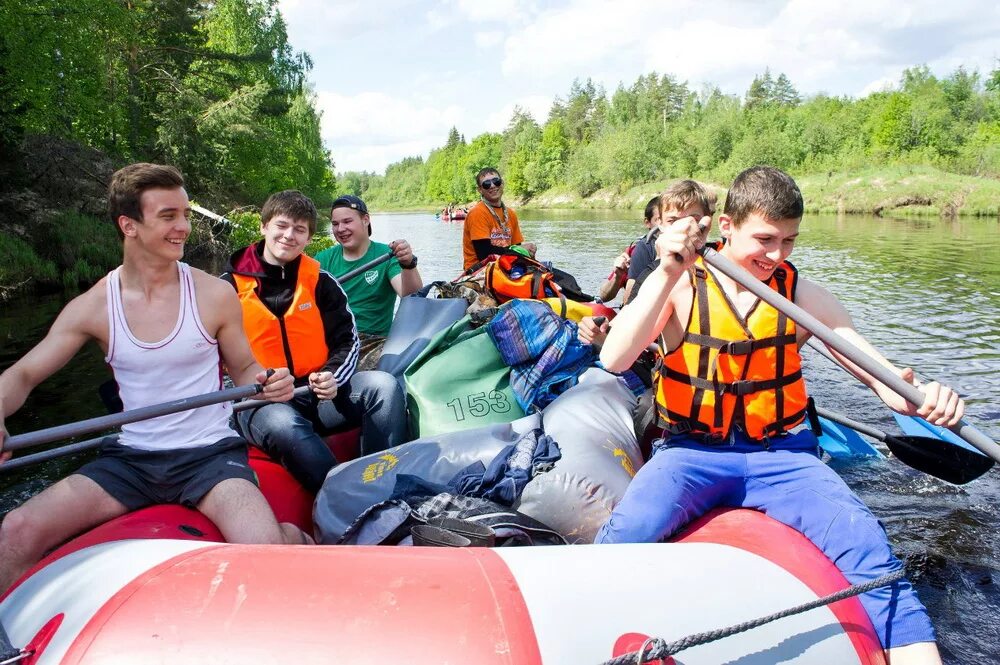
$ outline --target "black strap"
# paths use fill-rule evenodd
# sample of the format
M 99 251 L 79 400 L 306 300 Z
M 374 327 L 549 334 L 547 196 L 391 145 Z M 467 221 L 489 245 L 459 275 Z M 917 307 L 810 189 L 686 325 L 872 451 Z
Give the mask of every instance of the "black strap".
M 812 431 L 818 439 L 823 435 L 824 431 L 815 406 L 815 400 L 811 397 L 807 397 L 806 414 Z
M 713 348 L 728 355 L 748 355 L 754 351 L 774 347 L 778 347 L 796 343 L 798 338 L 793 334 L 781 334 L 770 337 L 756 339 L 734 340 L 727 340 L 709 335 L 687 332 L 682 340 L 700 346 Z
M 784 393 L 780 390 L 775 390 L 775 418 L 776 422 L 782 422 L 785 416 L 784 411 L 785 406 L 784 401 Z M 780 293 L 787 297 L 786 282 L 785 284 L 786 274 L 785 269 L 779 267 L 773 274 L 777 286 Z M 781 336 L 787 337 L 788 323 L 787 317 L 782 310 L 778 310 L 776 337 Z M 785 353 L 779 351 L 777 355 L 775 366 L 775 372 L 778 377 L 783 376 L 785 372 Z

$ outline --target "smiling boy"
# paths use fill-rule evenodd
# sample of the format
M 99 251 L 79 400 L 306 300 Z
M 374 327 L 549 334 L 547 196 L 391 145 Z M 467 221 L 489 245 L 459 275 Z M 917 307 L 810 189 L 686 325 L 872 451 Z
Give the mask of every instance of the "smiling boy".
M 346 294 L 336 280 L 303 251 L 316 230 L 317 212 L 311 200 L 298 191 L 288 190 L 271 195 L 262 207 L 260 231 L 264 239 L 234 253 L 222 278 L 235 287 L 243 310 L 243 322 L 254 354 L 261 363 L 279 362 L 289 368 L 297 385 L 309 385 L 310 391 L 283 404 L 271 404 L 241 412 L 237 421 L 243 436 L 281 461 L 306 489 L 315 493 L 336 461 L 322 437 L 335 431 L 361 424 L 363 455 L 403 443 L 406 432 L 405 403 L 400 385 L 392 375 L 376 371 L 355 373 L 360 345 Z
M 365 202 L 357 196 L 345 195 L 336 199 L 331 206 L 331 233 L 338 244 L 320 252 L 315 257 L 323 269 L 334 275 L 342 275 L 381 256 L 392 254 L 388 261 L 367 270 L 364 274 L 341 285 L 347 296 L 350 307 L 354 314 L 358 332 L 364 336 L 385 337 L 390 330 L 397 296 L 404 297 L 422 288 L 422 278 L 417 267 L 418 261 L 406 239 L 398 239 L 388 244 L 372 241 L 371 219 Z
M 191 209 L 181 173 L 169 166 L 138 162 L 114 172 L 108 191 L 108 214 L 123 243 L 123 264 L 69 303 L 60 313 L 43 340 L 0 376 L 0 461 L 6 432 L 3 420 L 21 407 L 34 387 L 65 365 L 88 341 L 98 344 L 113 372 L 125 407 L 130 410 L 221 390 L 223 362 L 235 384 L 264 383 L 263 399 L 286 400 L 292 396 L 292 382 L 283 362 L 266 366 L 279 369 L 269 377 L 254 359 L 241 327 L 238 301 L 223 282 L 182 262 L 185 244 L 191 232 Z M 249 543 L 301 543 L 303 535 L 294 525 L 277 523 L 248 463 L 246 444 L 229 425 L 230 403 L 176 412 L 123 426 L 117 442 L 104 445 L 98 457 L 9 512 L 0 527 L 0 593 L 51 548 L 75 534 L 126 513 L 155 503 L 177 503 L 199 509 L 217 525 L 227 541 Z
M 467 269 L 479 261 L 492 254 L 507 254 L 516 253 L 510 248 L 514 245 L 520 245 L 534 257 L 536 252 L 536 244 L 524 241 L 516 213 L 503 202 L 504 182 L 498 171 L 491 167 L 485 167 L 476 174 L 477 191 L 482 199 L 468 212 L 463 229 L 463 269 Z
M 811 334 L 726 276 L 714 272 L 698 255 L 712 218 L 686 217 L 664 227 L 655 244 L 660 263 L 642 285 L 634 302 L 622 310 L 603 345 L 600 358 L 610 371 L 624 371 L 647 345 L 658 340 L 665 357 L 656 378 L 657 421 L 666 436 L 656 442 L 651 460 L 641 468 L 595 540 L 600 543 L 661 541 L 715 506 L 730 506 L 757 509 L 801 532 L 833 561 L 851 583 L 862 583 L 903 567 L 892 553 L 880 523 L 837 475 L 819 460 L 816 436 L 808 429 L 791 430 L 805 421 L 808 397 L 802 377 L 799 349 Z M 798 236 L 803 209 L 801 193 L 789 175 L 770 167 L 752 167 L 735 178 L 718 224 L 725 243 L 718 251 L 910 382 L 914 372 L 895 368 L 858 333 L 844 306 L 826 289 L 803 278 L 787 260 Z M 904 580 L 860 596 L 891 663 L 940 663 L 933 628 L 910 583 Z M 923 386 L 924 404 L 912 405 L 832 351 L 893 410 L 946 426 L 959 422 L 965 405 L 952 389 L 934 383 Z

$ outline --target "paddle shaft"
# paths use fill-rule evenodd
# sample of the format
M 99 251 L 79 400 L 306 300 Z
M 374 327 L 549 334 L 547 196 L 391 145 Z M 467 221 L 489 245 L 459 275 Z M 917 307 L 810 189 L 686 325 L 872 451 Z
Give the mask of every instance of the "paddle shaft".
M 340 276 L 336 277 L 337 281 L 343 283 L 361 274 L 366 271 L 383 263 L 392 258 L 394 255 L 391 251 L 390 253 L 384 254 L 366 263 L 347 272 Z
M 700 251 L 706 263 L 728 276 L 758 297 L 786 315 L 826 344 L 860 367 L 909 402 L 916 405 L 923 404 L 924 394 L 890 370 L 857 348 L 830 328 L 800 307 L 771 289 L 748 272 L 706 245 Z M 950 429 L 995 461 L 1000 461 L 1000 447 L 982 432 L 962 421 Z
M 28 455 L 20 456 L 0 465 L 0 474 L 35 464 L 93 449 L 117 440 L 118 434 L 98 437 L 68 444 L 59 447 Z M 236 403 L 233 407 L 233 411 L 237 413 L 251 408 L 273 403 L 269 401 L 257 400 L 247 400 Z M 305 394 L 310 390 L 308 386 L 302 386 L 295 389 L 294 396 L 298 397 Z
M 66 424 L 9 437 L 4 443 L 3 450 L 13 451 L 98 431 L 120 427 L 127 424 L 193 409 L 254 396 L 264 390 L 261 384 L 250 384 L 196 396 L 178 399 L 173 401 Z
M 872 437 L 880 441 L 884 442 L 889 438 L 888 434 L 876 428 L 852 419 L 839 413 L 833 412 L 821 407 L 817 406 L 816 411 L 818 415 L 836 423 L 838 423 L 861 433 Z

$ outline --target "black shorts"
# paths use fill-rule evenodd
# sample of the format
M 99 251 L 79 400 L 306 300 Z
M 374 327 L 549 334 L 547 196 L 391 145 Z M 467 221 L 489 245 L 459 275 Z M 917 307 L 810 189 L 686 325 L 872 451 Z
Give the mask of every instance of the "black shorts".
M 246 440 L 234 435 L 209 446 L 155 451 L 138 450 L 115 442 L 104 446 L 98 458 L 80 468 L 76 473 L 88 477 L 129 510 L 135 510 L 152 504 L 177 503 L 194 508 L 218 483 L 231 478 L 241 478 L 257 484 L 256 475 L 249 465 Z

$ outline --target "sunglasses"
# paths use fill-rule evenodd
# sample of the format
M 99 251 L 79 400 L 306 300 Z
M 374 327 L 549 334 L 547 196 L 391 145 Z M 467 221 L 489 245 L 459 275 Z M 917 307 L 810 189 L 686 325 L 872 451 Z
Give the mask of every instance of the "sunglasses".
M 491 179 L 486 179 L 481 182 L 480 185 L 483 189 L 491 189 L 495 187 L 500 187 L 503 183 L 503 179 L 499 177 L 495 177 Z

